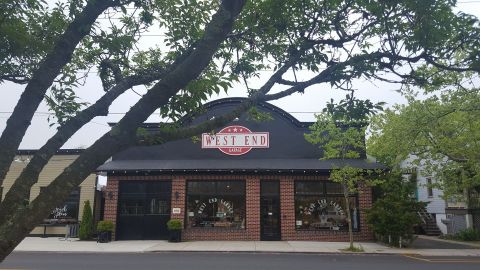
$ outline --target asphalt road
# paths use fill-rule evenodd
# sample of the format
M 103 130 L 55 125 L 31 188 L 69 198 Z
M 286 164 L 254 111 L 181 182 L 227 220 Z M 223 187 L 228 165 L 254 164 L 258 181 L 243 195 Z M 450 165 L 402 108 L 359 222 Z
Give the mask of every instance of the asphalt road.
M 45 269 L 54 270 L 58 269 L 67 270 L 85 269 L 90 270 L 98 269 L 107 270 L 131 269 L 136 270 L 148 269 L 189 270 L 245 270 L 249 269 L 270 270 L 288 270 L 331 269 L 340 270 L 344 269 L 367 270 L 379 269 L 396 270 L 412 270 L 416 269 L 427 270 L 447 270 L 480 269 L 480 258 L 476 257 L 446 258 L 433 257 L 429 258 L 423 257 L 410 257 L 397 255 L 333 254 L 277 254 L 255 253 L 202 253 L 180 252 L 173 253 L 111 254 L 48 253 L 36 253 L 18 252 L 10 255 L 0 266 L 0 270 L 7 269 Z

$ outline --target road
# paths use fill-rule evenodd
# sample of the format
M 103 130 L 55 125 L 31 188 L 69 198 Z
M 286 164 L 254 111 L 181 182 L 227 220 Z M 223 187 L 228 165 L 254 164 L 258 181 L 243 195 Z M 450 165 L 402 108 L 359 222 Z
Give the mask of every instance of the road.
M 137 270 L 150 269 L 187 270 L 245 270 L 249 269 L 270 270 L 290 270 L 331 269 L 340 270 L 344 269 L 367 270 L 377 269 L 396 270 L 412 270 L 416 269 L 427 270 L 447 270 L 480 269 L 480 257 L 448 257 L 444 258 L 436 257 L 413 257 L 397 255 L 337 254 L 292 254 L 242 253 L 202 253 L 198 252 L 144 253 L 87 254 L 73 253 L 40 253 L 18 252 L 10 255 L 0 266 L 0 270 L 9 269 L 26 269 L 73 270 L 82 269 L 93 270 L 97 269 L 106 270 L 132 269 Z

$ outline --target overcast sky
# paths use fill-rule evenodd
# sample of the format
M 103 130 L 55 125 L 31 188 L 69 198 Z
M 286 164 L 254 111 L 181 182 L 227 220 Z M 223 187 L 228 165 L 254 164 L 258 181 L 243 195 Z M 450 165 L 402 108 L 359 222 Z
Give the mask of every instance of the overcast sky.
M 297 94 L 271 103 L 289 112 L 301 121 L 313 121 L 315 112 L 319 112 L 330 98 L 338 100 L 344 97 L 345 91 L 333 90 L 326 84 L 308 88 L 305 94 Z M 109 130 L 107 123 L 118 121 L 123 115 L 140 97 L 130 89 L 114 102 L 110 108 L 110 115 L 106 117 L 98 117 L 84 127 L 65 144 L 62 148 L 86 148 L 102 135 Z M 362 99 L 369 99 L 375 102 L 384 101 L 390 106 L 396 103 L 405 103 L 404 98 L 397 92 L 399 85 L 385 83 L 378 81 L 372 82 L 358 79 L 353 86 L 357 89 L 356 96 Z M 54 134 L 56 127 L 49 127 L 47 109 L 46 105 L 42 103 L 36 113 L 24 139 L 21 144 L 20 149 L 37 149 L 43 145 L 48 138 Z M 8 83 L 0 84 L 0 91 L 2 91 L 2 98 L 0 102 L 0 130 L 5 129 L 5 124 L 21 94 L 25 86 Z M 93 103 L 103 94 L 100 81 L 94 74 L 90 74 L 85 86 L 81 88 L 78 94 L 82 101 Z M 480 17 L 480 0 L 460 0 L 456 9 Z M 245 96 L 245 89 L 237 84 L 229 93 L 228 97 Z M 269 72 L 263 72 L 259 79 L 250 81 L 252 87 L 260 85 L 268 78 Z M 156 42 L 159 36 L 150 36 L 142 40 L 143 46 L 148 47 Z M 135 92 L 142 94 L 147 90 L 143 87 L 136 87 Z M 149 117 L 149 122 L 159 121 L 159 117 L 155 116 Z M 213 100 L 228 96 L 223 94 L 210 98 Z

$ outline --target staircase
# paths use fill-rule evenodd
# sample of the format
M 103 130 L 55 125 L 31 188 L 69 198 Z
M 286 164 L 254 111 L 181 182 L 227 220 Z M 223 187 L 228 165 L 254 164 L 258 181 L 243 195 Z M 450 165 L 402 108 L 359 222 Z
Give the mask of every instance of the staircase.
M 436 236 L 441 235 L 441 232 L 437 225 L 436 221 L 435 216 L 429 213 L 424 209 L 421 210 L 417 212 L 417 213 L 422 221 L 422 222 L 421 226 L 424 231 L 426 235 L 432 236 Z

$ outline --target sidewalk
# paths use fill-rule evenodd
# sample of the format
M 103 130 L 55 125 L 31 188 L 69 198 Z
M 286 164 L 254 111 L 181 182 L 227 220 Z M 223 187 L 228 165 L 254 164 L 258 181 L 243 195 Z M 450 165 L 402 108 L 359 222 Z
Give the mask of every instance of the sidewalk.
M 426 240 L 434 242 L 441 243 L 441 245 L 449 244 L 454 245 L 462 245 L 466 247 L 475 248 L 480 249 L 480 241 L 459 241 L 455 240 L 441 239 L 436 236 L 417 235 L 418 239 L 416 240 Z
M 156 252 L 239 252 L 294 253 L 345 253 L 340 250 L 347 247 L 349 243 L 341 242 L 288 241 L 274 241 L 270 242 L 260 241 L 192 241 L 176 243 L 170 243 L 166 241 L 159 240 L 133 241 L 115 241 L 108 243 L 97 243 L 94 241 L 79 241 L 75 239 L 64 240 L 61 238 L 52 237 L 48 238 L 28 237 L 15 249 L 15 252 L 29 251 L 30 252 L 77 252 L 100 253 L 104 252 L 109 253 L 133 253 Z M 429 256 L 480 256 L 480 249 L 405 249 L 391 248 L 380 244 L 367 242 L 368 243 L 354 243 L 358 246 L 361 245 L 365 251 L 359 254 L 396 254 Z

